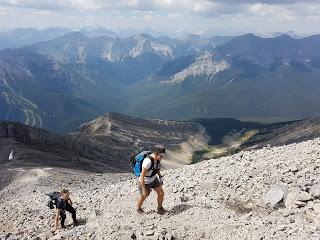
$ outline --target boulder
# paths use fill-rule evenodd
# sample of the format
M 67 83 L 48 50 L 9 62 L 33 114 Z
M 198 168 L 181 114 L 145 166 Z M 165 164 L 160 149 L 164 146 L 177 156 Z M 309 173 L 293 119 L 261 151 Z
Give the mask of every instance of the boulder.
M 293 165 L 289 167 L 289 170 L 292 172 L 298 172 L 299 170 L 296 165 Z
M 132 238 L 130 239 L 136 239 L 137 238 L 135 233 L 132 233 L 130 237 Z
M 308 201 L 312 199 L 312 195 L 310 193 L 303 191 L 301 191 L 297 196 L 297 201 L 307 202 Z
M 286 192 L 282 187 L 275 185 L 270 188 L 264 196 L 263 199 L 264 203 L 268 206 L 272 208 L 274 208 L 281 202 L 282 202 L 285 196 Z
M 309 191 L 313 197 L 318 198 L 320 197 L 320 184 L 315 184 L 317 185 L 313 185 L 310 189 L 310 191 Z
M 152 236 L 156 233 L 152 230 L 148 230 L 150 231 L 146 231 L 145 234 L 147 236 Z
M 292 191 L 288 193 L 286 197 L 285 203 L 285 207 L 289 209 L 291 209 L 296 208 L 296 204 L 295 204 L 298 192 L 296 191 Z
M 315 203 L 313 207 L 313 208 L 316 213 L 320 213 L 320 203 Z

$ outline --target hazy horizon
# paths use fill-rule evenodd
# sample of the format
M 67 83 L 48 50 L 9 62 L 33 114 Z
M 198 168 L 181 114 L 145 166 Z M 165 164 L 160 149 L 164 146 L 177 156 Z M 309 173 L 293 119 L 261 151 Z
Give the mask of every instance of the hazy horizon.
M 0 29 L 22 28 L 29 27 L 40 29 L 51 27 L 64 27 L 72 29 L 80 29 L 84 27 L 99 26 L 112 30 L 127 29 L 134 29 L 142 32 L 146 29 L 170 35 L 189 33 L 205 35 L 237 35 L 249 32 L 260 35 L 278 32 L 288 32 L 292 31 L 300 35 L 311 35 L 316 33 L 320 17 L 320 1 L 307 0 L 303 1 L 275 0 L 242 0 L 238 1 L 232 0 L 175 0 L 140 0 L 118 1 L 108 0 L 104 1 L 98 0 L 60 0 L 53 2 L 46 0 L 33 1 L 29 0 L 1 0 L 0 5 Z
M 207 32 L 209 33 L 199 33 L 191 31 L 189 32 L 185 31 L 181 32 L 163 32 L 150 28 L 139 29 L 129 28 L 108 28 L 107 26 L 94 25 L 90 26 L 86 26 L 75 28 L 59 26 L 36 27 L 32 26 L 18 27 L 4 28 L 0 28 L 0 33 L 3 32 L 3 33 L 17 30 L 30 29 L 34 29 L 40 31 L 58 28 L 65 29 L 72 31 L 79 32 L 85 30 L 89 31 L 92 30 L 97 30 L 98 28 L 102 28 L 108 30 L 117 34 L 120 38 L 132 36 L 138 34 L 146 34 L 150 35 L 154 37 L 164 36 L 173 37 L 180 37 L 189 35 L 193 34 L 198 35 L 204 37 L 213 37 L 217 36 L 226 37 L 234 37 L 243 35 L 248 34 L 253 34 L 260 37 L 276 37 L 285 34 L 289 35 L 295 38 L 301 38 L 320 34 L 320 32 L 308 33 L 310 34 L 296 32 L 292 30 L 288 31 L 280 32 L 238 32 L 227 34 L 222 34 Z

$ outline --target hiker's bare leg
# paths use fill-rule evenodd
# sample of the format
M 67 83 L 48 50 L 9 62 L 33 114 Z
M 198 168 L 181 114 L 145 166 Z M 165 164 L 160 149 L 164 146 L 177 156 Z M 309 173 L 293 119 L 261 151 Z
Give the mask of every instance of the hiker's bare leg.
M 141 195 L 139 199 L 138 200 L 137 205 L 137 209 L 141 209 L 144 202 L 147 197 L 142 195 Z
M 164 191 L 161 185 L 160 187 L 158 187 L 154 189 L 156 192 L 158 197 L 157 198 L 158 208 L 162 208 L 162 206 L 164 198 Z

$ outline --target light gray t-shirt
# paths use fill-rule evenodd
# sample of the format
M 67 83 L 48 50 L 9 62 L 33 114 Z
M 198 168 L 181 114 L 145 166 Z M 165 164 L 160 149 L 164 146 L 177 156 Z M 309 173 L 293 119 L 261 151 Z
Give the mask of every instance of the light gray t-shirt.
M 149 169 L 151 169 L 148 171 L 147 171 L 146 175 L 144 178 L 145 184 L 149 184 L 153 182 L 154 181 L 157 176 L 158 178 L 157 174 L 152 177 L 147 177 L 147 176 L 151 176 L 153 171 L 152 169 L 149 168 L 151 168 L 151 166 L 152 162 L 150 158 L 146 157 L 148 158 L 145 158 L 142 164 L 142 168 L 144 168 L 148 170 Z M 157 161 L 154 160 L 154 168 L 160 170 L 160 162 L 158 163 L 158 169 L 157 167 Z M 141 181 L 140 177 L 139 179 L 140 183 Z

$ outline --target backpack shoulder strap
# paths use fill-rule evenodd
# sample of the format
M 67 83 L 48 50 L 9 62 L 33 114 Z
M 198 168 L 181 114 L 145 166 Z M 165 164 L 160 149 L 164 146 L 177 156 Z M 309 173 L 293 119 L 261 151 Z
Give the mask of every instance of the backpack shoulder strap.
M 151 165 L 149 169 L 148 170 L 148 171 L 156 169 L 154 167 L 154 161 L 155 161 L 153 157 L 150 155 L 146 157 L 149 158 L 151 161 Z

